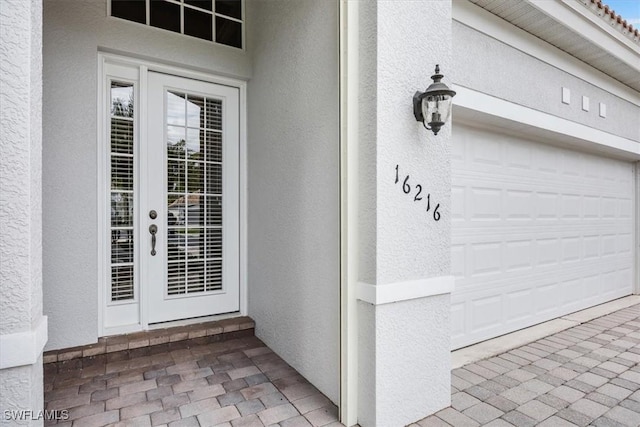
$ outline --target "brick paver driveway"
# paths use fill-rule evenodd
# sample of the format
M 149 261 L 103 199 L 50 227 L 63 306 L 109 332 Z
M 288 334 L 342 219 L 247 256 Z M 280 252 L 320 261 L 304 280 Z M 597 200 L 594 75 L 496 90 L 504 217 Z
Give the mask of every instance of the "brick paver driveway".
M 452 372 L 452 406 L 419 422 L 418 426 L 511 426 L 524 427 L 537 425 L 553 427 L 574 426 L 640 426 L 640 305 L 636 305 L 561 332 L 492 358 L 464 366 Z
M 185 347 L 162 352 L 160 347 L 150 347 L 149 354 L 124 360 L 112 360 L 82 369 L 57 369 L 53 372 L 45 366 L 45 400 L 48 410 L 68 409 L 71 420 L 57 424 L 63 426 L 140 425 L 252 427 L 342 426 L 337 420 L 337 407 L 254 336 L 202 345 L 180 344 Z M 540 426 L 640 426 L 640 303 L 491 358 L 452 371 L 452 406 L 411 426 Z

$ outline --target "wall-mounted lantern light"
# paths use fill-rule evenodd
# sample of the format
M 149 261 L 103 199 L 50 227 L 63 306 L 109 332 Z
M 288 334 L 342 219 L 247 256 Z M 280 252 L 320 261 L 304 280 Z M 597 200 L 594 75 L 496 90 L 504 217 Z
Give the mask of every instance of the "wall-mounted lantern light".
M 445 84 L 441 82 L 443 76 L 440 72 L 439 65 L 435 66 L 435 74 L 431 76 L 433 83 L 427 88 L 425 92 L 416 92 L 413 98 L 414 115 L 417 121 L 422 122 L 425 129 L 432 130 L 435 136 L 447 120 L 451 111 L 452 98 L 455 96 L 456 92 L 452 90 Z

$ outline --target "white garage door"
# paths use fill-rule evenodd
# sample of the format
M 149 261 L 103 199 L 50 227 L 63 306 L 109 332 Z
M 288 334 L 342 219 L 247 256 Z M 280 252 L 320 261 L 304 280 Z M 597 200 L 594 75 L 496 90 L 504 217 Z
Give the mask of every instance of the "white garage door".
M 458 348 L 630 294 L 633 280 L 633 205 L 634 196 L 633 165 L 630 163 L 456 124 L 453 137 L 452 236 L 452 270 L 456 277 L 456 287 L 452 297 L 452 348 Z

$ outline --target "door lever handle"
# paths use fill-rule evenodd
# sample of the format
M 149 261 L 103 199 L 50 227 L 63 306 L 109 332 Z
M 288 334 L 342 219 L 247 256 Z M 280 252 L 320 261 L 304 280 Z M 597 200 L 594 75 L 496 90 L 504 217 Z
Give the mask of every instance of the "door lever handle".
M 156 234 L 158 229 L 156 225 L 154 224 L 153 224 L 149 226 L 149 231 L 151 235 L 152 239 L 151 243 L 152 243 L 151 255 L 154 256 L 156 255 L 156 249 L 155 251 L 156 241 Z

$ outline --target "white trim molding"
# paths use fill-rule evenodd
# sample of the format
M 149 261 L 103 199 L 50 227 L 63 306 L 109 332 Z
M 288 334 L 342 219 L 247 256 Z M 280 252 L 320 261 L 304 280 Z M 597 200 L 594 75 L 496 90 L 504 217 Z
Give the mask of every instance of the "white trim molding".
M 453 292 L 455 280 L 453 276 L 440 276 L 429 278 L 379 285 L 374 285 L 362 282 L 358 282 L 357 289 L 357 298 L 374 305 L 378 305 L 445 294 Z
M 358 2 L 341 0 L 339 4 L 340 76 L 340 233 L 341 246 L 340 251 L 341 263 L 340 298 L 340 396 L 339 407 L 341 423 L 349 427 L 358 424 L 358 311 L 357 302 L 358 254 L 358 216 L 359 168 L 358 153 L 359 131 L 359 53 L 360 15 Z
M 47 316 L 42 316 L 37 326 L 30 331 L 16 333 L 4 335 L 0 335 L 0 369 L 5 369 L 22 366 L 35 364 L 38 360 L 48 339 L 48 325 Z
M 558 142 L 605 153 L 629 160 L 640 160 L 640 144 L 636 141 L 622 137 L 540 111 L 457 85 L 452 85 L 457 94 L 454 100 L 454 119 L 458 119 L 497 127 L 538 138 L 542 138 L 550 142 Z
M 548 64 L 596 86 L 636 105 L 640 105 L 640 94 L 580 60 L 517 27 L 503 19 L 468 1 L 454 1 L 452 11 L 454 20 L 487 35 Z M 534 6 L 539 8 L 545 5 L 566 8 L 565 4 L 558 5 L 554 2 L 536 1 Z M 619 45 L 624 52 L 626 61 L 634 62 L 633 54 Z M 611 34 L 601 36 L 611 38 Z M 547 9 L 546 13 L 550 13 Z
M 640 64 L 637 60 L 637 56 L 640 52 L 640 47 L 622 33 L 605 22 L 602 18 L 574 0 L 564 0 L 551 2 L 546 0 L 529 0 L 530 4 L 547 15 L 562 23 L 570 23 L 570 28 L 575 32 L 582 35 L 592 43 L 609 52 L 619 60 L 640 72 Z

